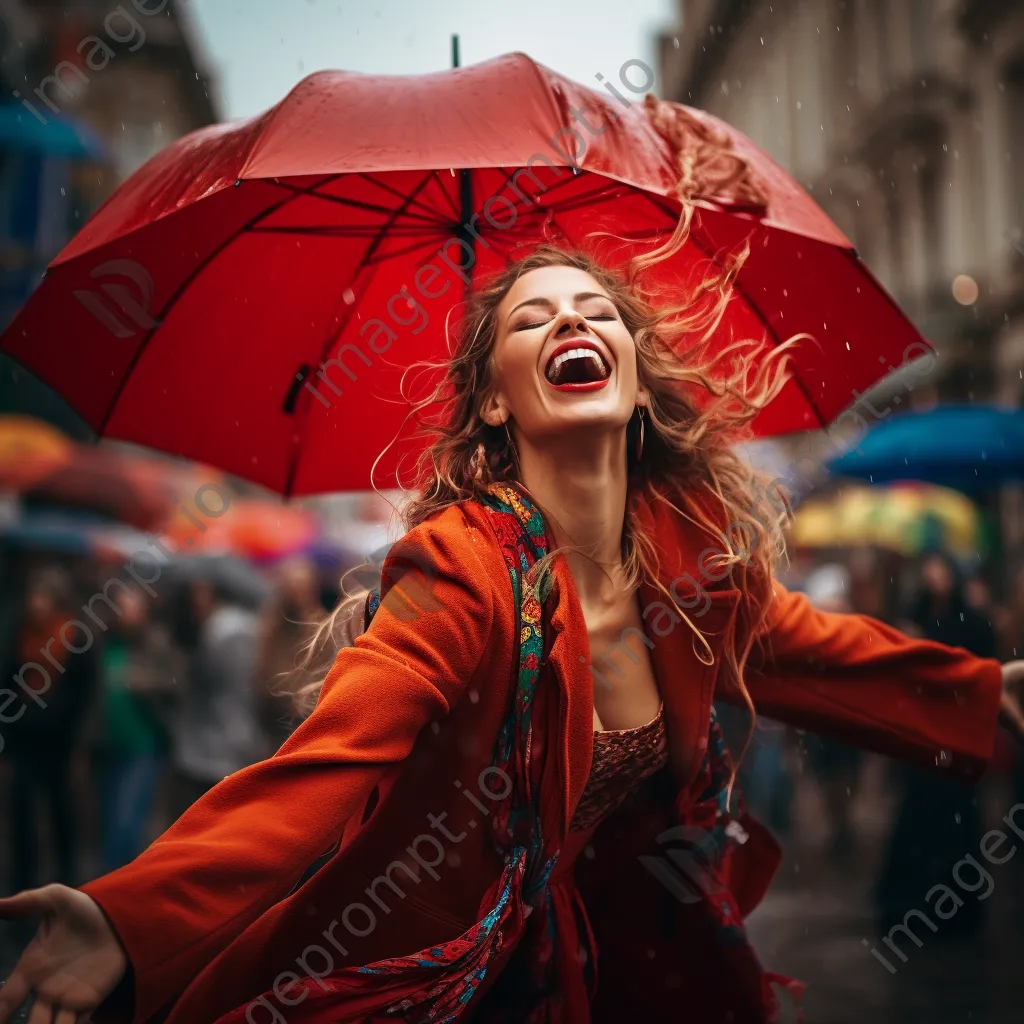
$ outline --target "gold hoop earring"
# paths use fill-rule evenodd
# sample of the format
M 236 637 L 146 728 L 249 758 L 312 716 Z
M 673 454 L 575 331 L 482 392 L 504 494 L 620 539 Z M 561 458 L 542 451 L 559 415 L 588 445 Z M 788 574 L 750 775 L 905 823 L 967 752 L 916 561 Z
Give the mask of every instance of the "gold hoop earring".
M 515 468 L 517 476 L 521 479 L 521 471 L 518 458 L 518 454 L 511 436 L 507 420 L 502 423 L 505 430 L 509 448 L 512 454 L 512 458 Z
M 470 464 L 473 480 L 478 486 L 483 487 L 489 482 L 491 477 L 485 445 L 481 442 L 477 446 L 471 459 Z
M 638 462 L 642 458 L 644 443 L 644 411 L 643 407 L 638 407 L 639 421 L 639 429 L 638 440 L 636 448 L 636 459 Z

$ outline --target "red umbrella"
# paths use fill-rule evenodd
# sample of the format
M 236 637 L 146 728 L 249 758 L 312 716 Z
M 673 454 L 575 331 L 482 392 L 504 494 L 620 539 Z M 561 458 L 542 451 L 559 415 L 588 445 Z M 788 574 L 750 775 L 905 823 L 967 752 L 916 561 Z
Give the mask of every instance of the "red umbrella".
M 678 141 L 700 138 L 698 215 L 691 241 L 669 270 L 675 283 L 690 278 L 707 259 L 750 238 L 753 246 L 720 336 L 785 338 L 806 330 L 817 343 L 800 345 L 798 377 L 761 416 L 756 429 L 766 435 L 825 425 L 892 367 L 929 348 L 855 255 L 851 245 L 799 186 L 744 136 L 708 115 L 673 104 L 619 102 L 629 87 L 611 83 L 609 93 L 595 93 L 516 53 L 474 66 L 421 77 L 321 72 L 304 79 L 279 105 L 247 123 L 203 129 L 177 141 L 132 175 L 55 260 L 40 288 L 8 329 L 0 346 L 63 396 L 98 432 L 200 460 L 290 495 L 368 488 L 372 462 L 397 434 L 407 409 L 398 392 L 402 369 L 417 360 L 445 356 L 447 318 L 472 276 L 498 269 L 542 239 L 578 244 L 592 229 L 612 230 L 647 248 L 670 233 L 677 220 Z M 393 487 L 399 445 L 376 467 L 376 484 Z
M 137 462 L 114 455 L 104 449 L 81 445 L 76 448 L 73 459 L 21 490 L 22 500 L 30 504 L 55 505 L 96 512 L 144 530 L 152 528 L 163 522 L 174 508 L 175 495 L 170 478 L 155 476 L 141 468 Z

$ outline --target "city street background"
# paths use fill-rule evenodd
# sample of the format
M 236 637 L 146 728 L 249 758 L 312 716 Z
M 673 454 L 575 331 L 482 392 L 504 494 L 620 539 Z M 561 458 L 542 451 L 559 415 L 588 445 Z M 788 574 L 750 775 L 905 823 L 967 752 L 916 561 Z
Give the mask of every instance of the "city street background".
M 262 115 L 308 74 L 334 68 L 374 75 L 427 74 L 452 67 L 454 34 L 463 67 L 517 51 L 596 91 L 631 61 L 650 68 L 657 96 L 711 112 L 744 133 L 801 184 L 855 246 L 860 257 L 936 350 L 929 368 L 894 366 L 869 394 L 850 396 L 856 416 L 833 430 L 750 444 L 748 458 L 791 483 L 798 504 L 784 580 L 824 609 L 867 613 L 905 630 L 1005 660 L 1024 655 L 1024 4 L 1016 0 L 577 0 L 569 2 L 256 0 L 0 0 L 0 327 L 8 325 L 42 280 L 45 269 L 114 191 L 164 147 L 198 128 Z M 341 574 L 369 561 L 368 579 L 397 535 L 390 491 L 319 495 L 290 502 L 242 477 L 124 442 L 102 440 L 62 398 L 7 355 L 0 354 L 0 666 L 15 678 L 33 650 L 144 553 L 160 582 L 116 587 L 101 635 L 45 720 L 39 750 L 18 756 L 0 746 L 0 893 L 53 880 L 77 884 L 130 860 L 219 778 L 272 753 L 293 729 L 291 697 L 324 666 L 296 672 L 297 654 L 339 599 Z M 764 721 L 744 759 L 741 784 L 751 809 L 779 837 L 786 854 L 779 876 L 747 924 L 765 967 L 804 982 L 807 1024 L 1014 1024 L 1024 1017 L 1024 852 L 988 869 L 993 887 L 985 900 L 955 885 L 952 870 L 1024 797 L 1024 760 L 1003 736 L 988 774 L 974 791 L 831 742 Z M 883 940 L 937 883 L 950 885 L 964 903 L 953 918 L 896 938 L 904 961 Z M 23 936 L 0 926 L 0 978 L 9 970 Z M 118 325 L 131 306 L 94 305 L 93 313 Z M 742 747 L 746 719 L 726 716 L 730 744 Z M 90 37 L 110 49 L 104 62 L 83 63 Z M 237 641 L 250 655 L 219 671 Z

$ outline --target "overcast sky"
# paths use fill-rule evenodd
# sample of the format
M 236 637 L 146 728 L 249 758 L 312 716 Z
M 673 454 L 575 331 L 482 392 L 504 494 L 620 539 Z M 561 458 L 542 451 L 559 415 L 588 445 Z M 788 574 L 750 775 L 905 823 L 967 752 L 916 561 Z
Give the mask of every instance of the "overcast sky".
M 450 68 L 452 33 L 459 33 L 462 65 L 473 64 L 507 52 L 522 51 L 560 73 L 597 89 L 596 73 L 613 78 L 626 60 L 642 59 L 655 69 L 654 32 L 676 25 L 677 0 L 514 0 L 510 3 L 477 0 L 188 0 L 187 5 L 219 88 L 221 113 L 228 121 L 259 113 L 280 100 L 300 79 L 317 70 L 335 68 L 385 74 L 417 74 Z

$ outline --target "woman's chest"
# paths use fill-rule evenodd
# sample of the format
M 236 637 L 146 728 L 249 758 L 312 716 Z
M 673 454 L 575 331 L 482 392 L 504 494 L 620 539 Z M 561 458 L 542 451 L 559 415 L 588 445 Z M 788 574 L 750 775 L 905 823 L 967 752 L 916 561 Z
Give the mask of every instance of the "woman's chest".
M 594 730 L 630 729 L 648 723 L 657 715 L 662 703 L 653 661 L 651 655 L 654 644 L 645 632 L 636 595 L 632 595 L 612 605 L 599 609 L 583 609 L 590 649 L 589 669 L 593 678 Z

